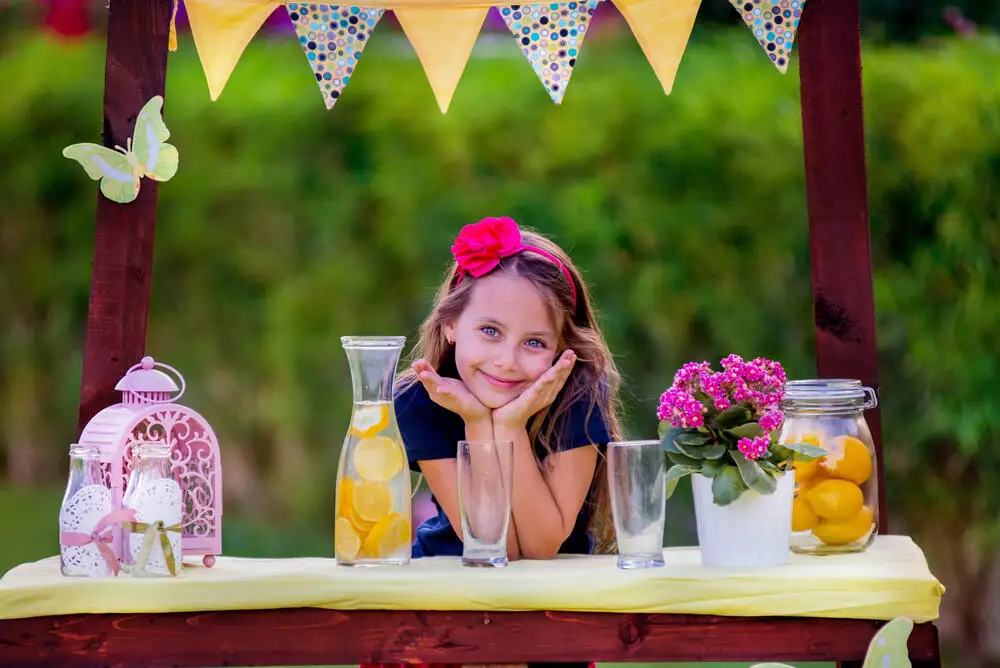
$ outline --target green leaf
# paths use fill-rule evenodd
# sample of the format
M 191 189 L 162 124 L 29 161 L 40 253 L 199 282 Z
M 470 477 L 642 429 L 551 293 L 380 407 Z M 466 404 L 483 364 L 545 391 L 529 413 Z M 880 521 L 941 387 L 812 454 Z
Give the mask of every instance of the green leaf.
M 748 409 L 741 405 L 735 405 L 724 411 L 716 416 L 713 421 L 716 426 L 721 429 L 728 429 L 744 423 L 750 421 L 750 413 Z
M 711 436 L 692 430 L 686 430 L 674 437 L 675 442 L 680 445 L 699 446 L 709 443 L 711 440 Z
M 714 477 L 712 485 L 713 499 L 714 503 L 719 506 L 727 506 L 737 499 L 742 494 L 746 487 L 737 469 L 733 466 L 726 466 L 721 473 Z
M 796 461 L 809 461 L 825 455 L 828 453 L 822 448 L 806 443 L 785 443 L 784 447 L 794 452 Z
M 781 472 L 781 471 L 777 465 L 768 460 L 762 458 L 757 460 L 758 465 L 764 470 L 771 473 L 776 475 Z
M 665 477 L 665 490 L 666 498 L 670 498 L 674 492 L 680 479 L 697 472 L 695 468 L 683 465 L 675 465 L 668 470 Z
M 686 444 L 679 440 L 675 440 L 675 445 L 680 452 L 681 453 L 693 459 L 704 459 L 704 454 L 705 448 L 700 446 L 693 446 Z
M 661 436 L 661 444 L 664 450 L 669 453 L 680 453 L 675 443 L 675 439 L 676 435 L 684 431 L 682 428 L 678 428 L 672 427 Z M 662 421 L 660 425 L 664 424 Z
M 718 460 L 723 457 L 727 450 L 724 444 L 718 443 L 707 446 L 702 452 L 703 456 L 706 460 Z
M 777 486 L 776 480 L 771 476 L 766 473 L 756 461 L 747 459 L 738 453 L 732 453 L 731 457 L 735 462 L 741 477 L 746 486 L 763 494 L 770 494 L 774 492 Z
M 705 476 L 713 478 L 721 473 L 724 468 L 728 465 L 726 461 L 720 458 L 714 460 L 706 459 L 702 465 L 700 473 Z
M 737 439 L 744 438 L 752 438 L 764 436 L 765 432 L 758 422 L 750 422 L 728 429 L 728 432 Z
M 772 445 L 768 448 L 771 454 L 771 458 L 779 462 L 789 460 L 793 454 L 792 450 L 782 445 Z
M 703 464 L 702 460 L 695 459 L 679 453 L 669 452 L 668 450 L 667 454 L 668 458 L 676 465 L 688 466 L 699 470 Z
M 668 420 L 661 420 L 658 425 L 658 437 L 662 440 L 667 433 L 671 430 L 671 426 Z

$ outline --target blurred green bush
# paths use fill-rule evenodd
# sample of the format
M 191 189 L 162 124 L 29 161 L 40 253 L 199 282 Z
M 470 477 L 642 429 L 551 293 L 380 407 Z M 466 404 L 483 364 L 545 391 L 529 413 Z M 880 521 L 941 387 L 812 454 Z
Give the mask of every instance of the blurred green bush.
M 184 371 L 190 387 L 186 400 L 211 420 L 223 443 L 228 507 L 267 521 L 290 513 L 304 523 L 329 523 L 337 454 L 350 410 L 349 379 L 340 334 L 387 333 L 414 335 L 449 259 L 449 243 L 461 225 L 487 215 L 509 215 L 552 236 L 571 252 L 593 287 L 608 339 L 624 373 L 632 436 L 653 434 L 655 401 L 681 362 L 736 353 L 781 358 L 794 378 L 813 375 L 811 308 L 797 75 L 778 75 L 744 29 L 695 34 L 671 96 L 666 98 L 629 34 L 591 36 L 563 105 L 556 109 L 508 37 L 482 37 L 447 116 L 441 116 L 409 44 L 390 32 L 375 37 L 336 110 L 327 112 L 295 39 L 253 42 L 219 101 L 212 104 L 190 40 L 170 58 L 166 118 L 181 156 L 180 173 L 161 189 L 148 352 Z M 877 47 L 864 53 L 870 193 L 888 481 L 896 528 L 920 539 L 954 601 L 981 602 L 1000 537 L 1000 392 L 996 337 L 1000 324 L 1000 46 L 986 37 L 909 47 Z M 0 453 L 9 481 L 62 484 L 66 444 L 73 438 L 91 256 L 96 187 L 59 150 L 74 141 L 99 141 L 104 52 L 97 41 L 67 46 L 34 36 L 7 43 L 0 64 L 0 314 Z M 983 621 L 959 615 L 962 635 Z

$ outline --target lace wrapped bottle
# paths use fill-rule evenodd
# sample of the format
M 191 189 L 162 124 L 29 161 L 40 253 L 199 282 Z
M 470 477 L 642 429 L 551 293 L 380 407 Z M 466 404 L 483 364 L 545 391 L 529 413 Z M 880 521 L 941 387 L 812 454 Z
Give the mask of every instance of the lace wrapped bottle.
M 140 443 L 134 450 L 136 459 L 122 504 L 132 513 L 132 521 L 127 524 L 125 544 L 129 571 L 136 577 L 166 577 L 179 575 L 182 564 L 181 535 L 182 507 L 182 496 L 180 487 L 171 475 L 170 448 L 167 444 L 158 442 Z
M 68 480 L 59 515 L 60 560 L 62 575 L 76 577 L 107 577 L 118 575 L 119 563 L 112 547 L 116 523 L 124 519 L 124 514 L 114 509 L 112 491 L 102 468 L 99 447 L 73 443 L 70 448 L 70 464 Z

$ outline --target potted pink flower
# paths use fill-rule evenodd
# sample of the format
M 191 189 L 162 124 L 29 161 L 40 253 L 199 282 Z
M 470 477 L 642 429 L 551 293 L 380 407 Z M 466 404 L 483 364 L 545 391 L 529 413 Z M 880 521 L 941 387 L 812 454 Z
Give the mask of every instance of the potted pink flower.
M 713 371 L 708 362 L 685 364 L 676 374 L 672 386 L 661 396 L 658 411 L 662 444 L 672 465 L 665 474 L 668 498 L 681 478 L 691 475 L 698 534 L 703 564 L 717 566 L 770 566 L 788 562 L 794 482 L 792 461 L 807 461 L 826 454 L 821 448 L 805 443 L 777 444 L 783 417 L 780 407 L 787 378 L 780 363 L 762 358 L 745 361 L 737 354 L 721 359 L 722 371 Z

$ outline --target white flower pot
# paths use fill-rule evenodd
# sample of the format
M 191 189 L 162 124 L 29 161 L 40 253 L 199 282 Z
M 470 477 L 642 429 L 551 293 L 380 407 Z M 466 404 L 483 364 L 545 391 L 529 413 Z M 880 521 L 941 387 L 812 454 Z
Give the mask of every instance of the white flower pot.
M 703 565 L 729 567 L 764 567 L 788 563 L 790 548 L 791 518 L 795 476 L 786 472 L 778 478 L 776 491 L 768 496 L 748 489 L 735 501 L 727 506 L 717 506 L 713 501 L 711 478 L 698 474 L 691 475 L 698 537 Z

